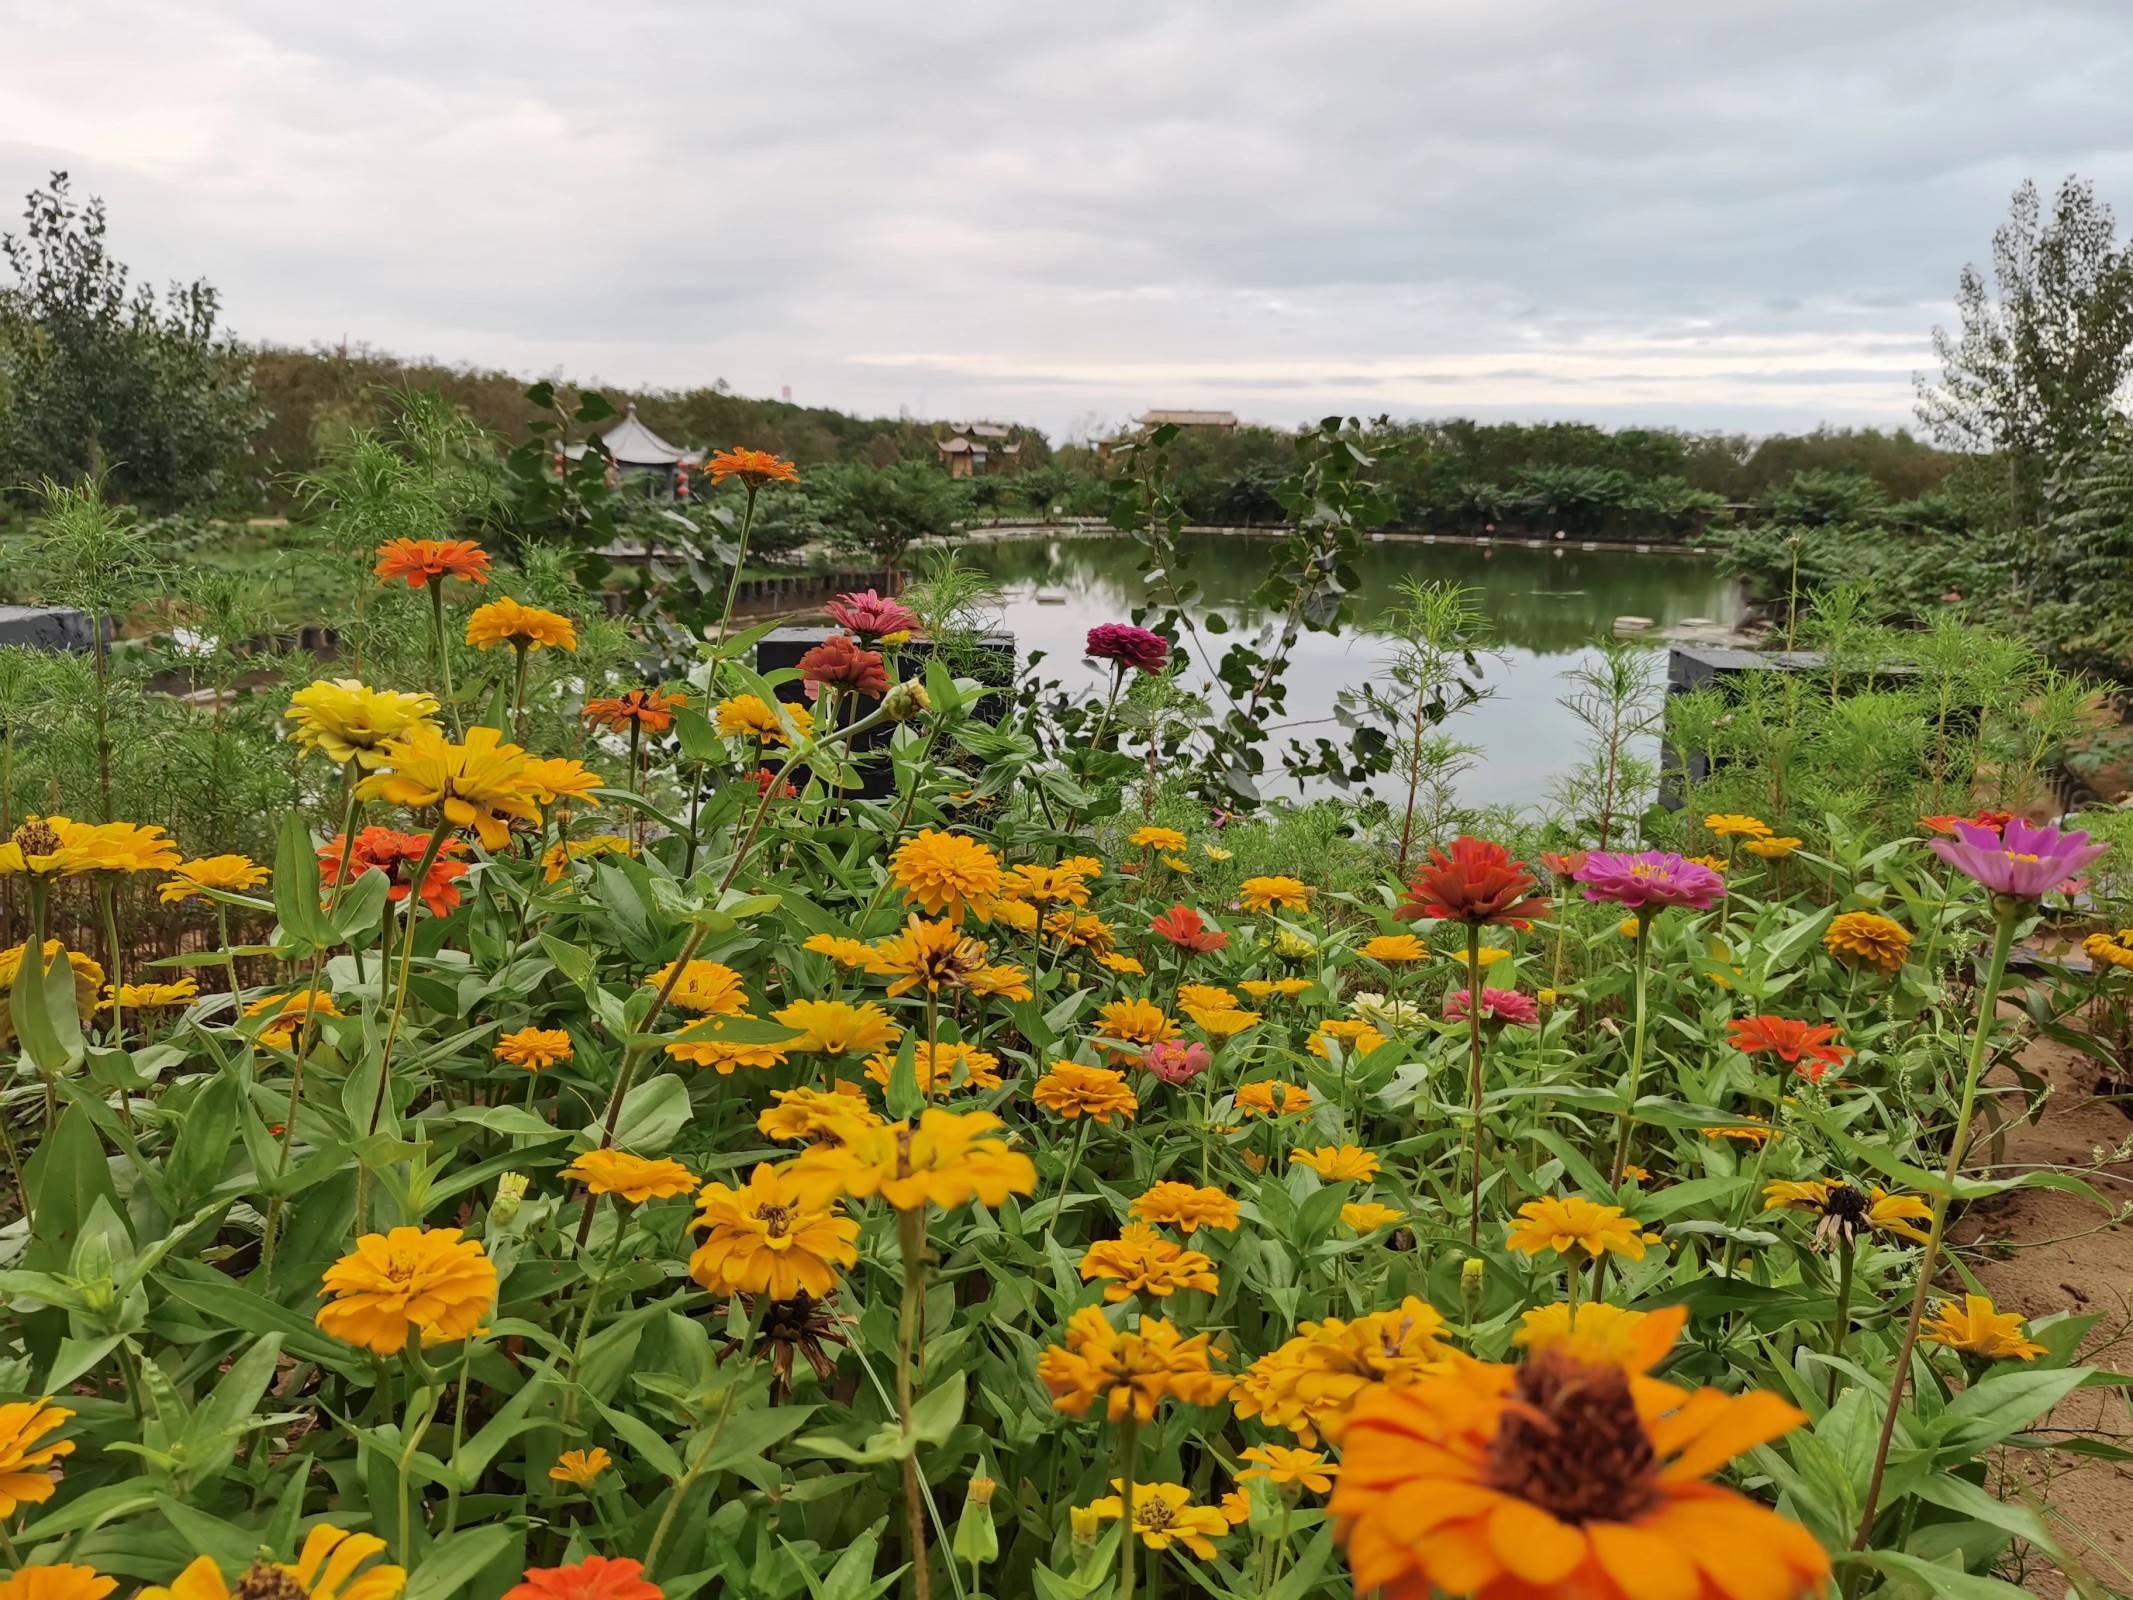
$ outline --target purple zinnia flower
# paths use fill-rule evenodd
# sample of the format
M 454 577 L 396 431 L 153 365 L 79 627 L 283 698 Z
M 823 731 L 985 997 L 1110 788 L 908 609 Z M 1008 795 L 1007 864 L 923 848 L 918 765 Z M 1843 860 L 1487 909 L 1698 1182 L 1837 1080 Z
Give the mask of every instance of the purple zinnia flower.
M 1110 623 L 1091 628 L 1087 636 L 1085 654 L 1096 659 L 1113 661 L 1122 668 L 1130 667 L 1149 674 L 1160 672 L 1166 663 L 1170 646 L 1163 637 L 1148 630 L 1126 624 Z
M 1485 1022 L 1531 1026 L 1539 1022 L 1539 1010 L 1535 999 L 1517 991 L 1485 987 L 1482 992 L 1482 1017 Z M 1470 990 L 1460 989 L 1448 996 L 1443 1014 L 1447 1020 L 1459 1021 L 1467 1019 Z
M 2107 844 L 2092 844 L 2086 831 L 2067 832 L 2010 818 L 2001 832 L 1969 821 L 1954 822 L 1955 840 L 1931 839 L 1928 847 L 1949 864 L 1973 878 L 1993 894 L 2035 900 L 2063 885 L 2109 849 Z
M 1721 876 L 1713 870 L 1673 852 L 1646 851 L 1629 854 L 1593 850 L 1571 876 L 1585 886 L 1585 897 L 1591 901 L 1612 901 L 1634 911 L 1656 910 L 1670 906 L 1686 906 L 1701 910 L 1708 909 L 1727 893 Z

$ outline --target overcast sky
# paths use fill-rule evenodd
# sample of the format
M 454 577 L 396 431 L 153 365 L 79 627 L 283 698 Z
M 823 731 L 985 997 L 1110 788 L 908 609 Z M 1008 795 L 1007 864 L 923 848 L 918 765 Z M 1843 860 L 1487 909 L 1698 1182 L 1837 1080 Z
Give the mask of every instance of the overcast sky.
M 58 166 L 110 203 L 116 251 L 152 279 L 205 274 L 241 336 L 295 343 L 357 341 L 401 353 L 644 386 L 710 383 L 872 413 L 1019 418 L 1073 436 L 1155 405 L 1220 407 L 1283 425 L 1333 410 L 1655 421 L 1758 431 L 1828 422 L 1901 424 L 1963 261 L 1983 259 L 2014 184 L 2080 172 L 2133 215 L 2133 5 L 2126 0 L 1611 0 L 1214 0 L 1210 3 L 574 3 L 0 0 L 0 196 L 20 195 Z

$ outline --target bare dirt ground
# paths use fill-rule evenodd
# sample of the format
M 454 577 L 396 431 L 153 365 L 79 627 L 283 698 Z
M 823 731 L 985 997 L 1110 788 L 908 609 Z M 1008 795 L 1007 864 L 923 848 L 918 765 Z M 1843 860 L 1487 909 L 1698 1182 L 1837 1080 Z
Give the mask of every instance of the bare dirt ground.
M 2117 1371 L 2133 1367 L 2133 1223 L 2112 1221 L 2082 1197 L 2049 1190 L 2024 1190 L 1971 1209 L 1953 1230 L 1970 1265 L 2000 1309 L 2036 1317 L 2059 1311 L 2101 1314 L 2084 1343 L 2083 1361 Z M 2027 1050 L 2024 1063 L 2053 1086 L 2041 1119 L 2008 1130 L 2002 1151 L 1979 1146 L 1979 1159 L 2001 1164 L 2003 1175 L 2031 1164 L 2095 1168 L 2090 1181 L 2116 1206 L 2133 1199 L 2133 1162 L 2123 1159 L 2133 1124 L 2100 1063 L 2047 1039 Z M 2133 1464 L 2064 1453 L 2009 1452 L 2002 1466 L 2027 1501 L 2045 1512 L 2092 1595 L 2133 1595 Z M 2133 1449 L 2133 1417 L 2123 1391 L 2098 1389 L 2071 1394 L 2039 1428 L 2078 1430 Z M 2060 1597 L 2077 1591 L 2048 1555 L 2026 1549 L 2002 1574 L 2039 1597 Z

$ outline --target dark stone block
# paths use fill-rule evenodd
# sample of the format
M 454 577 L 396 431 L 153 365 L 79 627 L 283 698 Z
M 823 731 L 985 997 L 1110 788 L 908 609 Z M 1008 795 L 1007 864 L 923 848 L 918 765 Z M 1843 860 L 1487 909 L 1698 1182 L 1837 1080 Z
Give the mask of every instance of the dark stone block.
M 78 653 L 90 650 L 95 643 L 96 629 L 89 615 L 72 607 L 0 605 L 0 644 Z M 110 638 L 111 629 L 108 620 L 104 623 L 105 638 Z

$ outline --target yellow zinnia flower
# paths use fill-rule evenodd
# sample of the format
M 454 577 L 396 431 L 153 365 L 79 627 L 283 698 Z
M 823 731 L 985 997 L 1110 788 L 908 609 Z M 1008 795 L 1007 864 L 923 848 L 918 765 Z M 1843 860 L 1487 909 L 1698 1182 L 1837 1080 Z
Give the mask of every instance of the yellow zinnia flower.
M 524 784 L 534 801 L 545 807 L 563 803 L 580 802 L 589 807 L 598 808 L 601 803 L 591 791 L 604 786 L 605 780 L 573 758 L 542 758 L 529 756 L 524 761 L 522 775 Z
M 404 1226 L 358 1238 L 355 1249 L 325 1271 L 322 1290 L 329 1298 L 314 1319 L 325 1334 L 381 1355 L 399 1355 L 412 1330 L 424 1346 L 464 1338 L 476 1331 L 496 1301 L 497 1273 L 479 1241 L 463 1239 L 459 1230 Z
M 1305 1166 L 1327 1181 L 1367 1181 L 1379 1174 L 1379 1163 L 1374 1154 L 1357 1145 L 1345 1144 L 1292 1150 L 1289 1157 L 1291 1164 Z
M 1160 1552 L 1177 1543 L 1202 1560 L 1214 1560 L 1217 1552 L 1212 1540 L 1230 1532 L 1230 1520 L 1219 1507 L 1193 1504 L 1191 1491 L 1180 1484 L 1135 1482 L 1133 1486 L 1132 1530 L 1149 1550 Z M 1093 1501 L 1087 1509 L 1102 1520 L 1119 1520 L 1124 1514 L 1122 1492 Z M 1113 1480 L 1114 1487 L 1123 1490 L 1122 1480 Z
M 162 827 L 121 822 L 85 825 L 56 818 L 48 820 L 62 835 L 62 844 L 53 859 L 53 870 L 63 877 L 93 872 L 125 873 L 174 869 L 180 865 L 181 853 Z M 20 845 L 8 847 L 19 852 Z
M 510 1065 L 522 1067 L 530 1073 L 537 1073 L 552 1065 L 573 1059 L 573 1048 L 569 1033 L 562 1029 L 544 1029 L 529 1026 L 501 1036 L 498 1040 L 493 1052 L 496 1059 Z
M 117 1587 L 117 1580 L 100 1574 L 88 1566 L 70 1563 L 22 1567 L 0 1580 L 0 1600 L 103 1600 Z M 141 1591 L 140 1600 L 165 1594 L 163 1590 L 150 1589 Z M 211 1591 L 201 1590 L 211 1600 L 223 1600 Z
M 1760 839 L 1770 837 L 1774 831 L 1769 824 L 1755 817 L 1743 814 L 1712 813 L 1704 819 L 1704 828 L 1717 837 L 1739 837 Z
M 702 1020 L 664 1046 L 665 1053 L 673 1058 L 699 1066 L 713 1068 L 720 1076 L 730 1076 L 737 1068 L 768 1069 L 786 1061 L 787 1049 L 784 1042 L 767 1042 L 720 1038 L 727 1017 L 717 1016 Z M 760 1020 L 741 1012 L 730 1014 L 734 1022 L 753 1022 Z
M 1839 914 L 1823 935 L 1823 945 L 1834 957 L 1875 967 L 1886 975 L 1892 975 L 1901 969 L 1907 958 L 1912 939 L 1910 932 L 1891 919 L 1875 913 L 1857 911 Z
M 813 935 L 804 941 L 802 948 L 810 952 L 825 955 L 838 965 L 847 969 L 868 967 L 873 959 L 873 949 L 862 940 L 845 936 L 822 933 Z
M 387 1552 L 386 1540 L 369 1533 L 351 1533 L 324 1523 L 311 1528 L 294 1563 L 256 1562 L 241 1577 L 234 1591 L 226 1582 L 221 1569 L 212 1557 L 199 1556 L 167 1587 L 143 1588 L 136 1600 L 296 1600 L 393 1600 L 406 1589 L 406 1570 L 390 1563 L 364 1564 Z
M 790 1168 L 825 1194 L 842 1193 L 858 1200 L 880 1195 L 900 1211 L 932 1206 L 948 1210 L 976 1201 L 990 1208 L 1002 1205 L 1009 1194 L 1032 1194 L 1036 1183 L 1035 1164 L 996 1135 L 1002 1120 L 988 1112 L 957 1113 L 930 1108 L 917 1120 L 846 1129 L 844 1143 L 837 1147 L 814 1146 L 800 1154 Z
M 1764 860 L 1782 860 L 1805 845 L 1803 839 L 1791 836 L 1752 838 L 1744 841 L 1742 849 Z
M 927 828 L 902 844 L 890 858 L 889 873 L 907 900 L 929 915 L 960 923 L 966 912 L 980 921 L 988 920 L 1002 893 L 1003 872 L 998 858 L 991 848 L 980 841 Z
M 756 694 L 741 694 L 720 701 L 714 712 L 715 731 L 722 737 L 746 737 L 787 747 L 791 741 L 786 722 L 804 738 L 812 734 L 812 714 L 804 704 L 781 701 L 774 707 Z M 786 720 L 779 719 L 781 710 Z
M 1000 1084 L 997 1055 L 960 1042 L 938 1041 L 930 1047 L 920 1040 L 913 1053 L 914 1076 L 921 1092 L 929 1096 L 962 1088 L 997 1088 Z M 896 1060 L 885 1052 L 870 1057 L 864 1068 L 865 1077 L 885 1087 L 891 1082 Z
M 1114 1117 L 1132 1120 L 1140 1107 L 1136 1094 L 1127 1084 L 1123 1072 L 1062 1060 L 1052 1062 L 1044 1075 L 1032 1086 L 1033 1102 L 1069 1120 L 1085 1116 L 1108 1127 Z
M 1368 1233 L 1401 1221 L 1406 1214 L 1396 1208 L 1373 1202 L 1349 1202 L 1341 1206 L 1339 1214 L 1341 1223 L 1359 1233 Z
M 669 1159 L 649 1159 L 612 1149 L 595 1149 L 581 1154 L 563 1170 L 562 1177 L 581 1182 L 592 1196 L 614 1196 L 631 1205 L 687 1193 L 695 1188 L 698 1181 L 685 1165 Z
M 609 854 L 635 856 L 638 852 L 638 846 L 628 838 L 617 835 L 591 835 L 567 841 L 560 840 L 548 846 L 541 859 L 544 882 L 553 883 L 562 880 L 569 865 L 578 861 Z
M 53 1464 L 77 1448 L 71 1440 L 44 1441 L 76 1415 L 71 1409 L 51 1405 L 49 1398 L 0 1405 L 0 1522 L 13 1517 L 22 1506 L 42 1504 L 52 1497 L 55 1487 Z
M 1279 1486 L 1296 1486 L 1315 1493 L 1328 1493 L 1340 1467 L 1321 1452 L 1278 1445 L 1248 1447 L 1240 1453 L 1240 1458 L 1255 1465 L 1236 1474 L 1239 1483 L 1264 1478 Z
M 785 1043 L 782 1048 L 797 1053 L 864 1054 L 895 1046 L 905 1032 L 881 1007 L 870 1002 L 858 1005 L 837 1001 L 801 1000 L 771 1013 L 776 1021 L 799 1032 L 800 1037 Z
M 759 1113 L 755 1126 L 764 1136 L 784 1141 L 841 1142 L 842 1130 L 851 1123 L 872 1124 L 879 1122 L 859 1084 L 839 1079 L 829 1092 L 805 1087 L 772 1091 L 773 1106 Z
M 338 1017 L 342 1015 L 329 992 L 315 990 L 262 996 L 244 1006 L 243 1016 L 248 1019 L 265 1015 L 269 1020 L 261 1027 L 257 1036 L 260 1042 L 287 1048 L 301 1024 L 322 1017 Z
M 1527 1202 L 1517 1210 L 1519 1221 L 1510 1228 L 1506 1244 L 1524 1254 L 1535 1255 L 1551 1250 L 1564 1255 L 1581 1248 L 1593 1259 L 1610 1252 L 1641 1261 L 1646 1246 L 1639 1225 L 1618 1207 L 1598 1204 L 1579 1196 L 1543 1198 Z
M 849 1268 L 857 1262 L 858 1222 L 843 1216 L 838 1204 L 796 1171 L 797 1163 L 758 1163 L 743 1189 L 712 1181 L 702 1187 L 691 1229 L 707 1232 L 688 1262 L 691 1276 L 707 1290 L 762 1295 L 786 1301 L 803 1292 L 819 1300 L 835 1290 L 837 1267 Z
M 1143 1046 L 1178 1037 L 1178 1024 L 1152 1002 L 1140 999 L 1127 999 L 1108 1003 L 1099 1008 L 1097 1017 L 1102 1035 L 1112 1044 L 1106 1046 L 1114 1056 L 1138 1053 L 1119 1046 Z
M 269 870 L 241 854 L 226 854 L 182 861 L 174 869 L 177 876 L 158 885 L 158 900 L 164 904 L 175 904 L 200 895 L 203 888 L 239 893 L 258 887 L 268 880 Z
M 189 976 L 172 983 L 150 982 L 120 984 L 116 996 L 117 1004 L 125 1011 L 168 1009 L 189 1005 L 200 997 L 197 981 Z M 112 989 L 107 985 L 98 1009 L 109 1009 L 112 1003 Z
M 1062 1344 L 1048 1347 L 1040 1355 L 1036 1374 L 1052 1396 L 1055 1410 L 1079 1418 L 1100 1400 L 1108 1420 L 1117 1421 L 1130 1416 L 1141 1422 L 1151 1421 L 1166 1398 L 1200 1406 L 1216 1404 L 1230 1391 L 1231 1379 L 1212 1370 L 1211 1360 L 1216 1354 L 1206 1333 L 1185 1337 L 1169 1319 L 1144 1315 L 1130 1331 L 1115 1327 L 1097 1305 L 1073 1312 Z
M 1307 909 L 1312 889 L 1294 877 L 1276 875 L 1246 878 L 1239 886 L 1239 903 L 1246 911 L 1263 912 L 1278 909 L 1301 911 Z
M 1240 1225 L 1239 1202 L 1219 1189 L 1166 1180 L 1153 1185 L 1132 1203 L 1130 1213 L 1135 1219 L 1146 1223 L 1174 1225 L 1188 1237 L 1202 1226 L 1234 1233 Z
M 2046 1347 L 2026 1337 L 2023 1318 L 2017 1313 L 1999 1313 L 1990 1297 L 1966 1293 L 1962 1307 L 1943 1302 L 1923 1325 L 1922 1336 L 1930 1342 L 1990 1360 L 2016 1359 L 2029 1362 L 2046 1353 Z
M 1296 1335 L 1256 1363 L 1239 1379 L 1232 1399 L 1239 1418 L 1258 1417 L 1266 1426 L 1288 1430 L 1307 1446 L 1315 1446 L 1322 1436 L 1337 1443 L 1359 1398 L 1375 1385 L 1406 1385 L 1442 1368 L 1454 1353 L 1443 1340 L 1444 1318 L 1419 1297 L 1407 1296 L 1398 1307 L 1350 1319 L 1334 1318 L 1300 1323 Z
M 746 1009 L 746 997 L 741 976 L 731 968 L 719 963 L 692 959 L 676 978 L 676 963 L 669 963 L 648 977 L 644 984 L 657 990 L 674 978 L 669 1004 L 701 1015 L 738 1016 Z
M 552 611 L 524 605 L 511 597 L 501 597 L 476 607 L 468 619 L 464 642 L 477 649 L 486 650 L 505 645 L 528 651 L 545 647 L 575 652 L 577 641 L 573 620 Z
M 1236 985 L 1249 996 L 1262 1000 L 1271 997 L 1290 998 L 1309 990 L 1313 985 L 1311 980 L 1296 978 L 1282 978 L 1274 980 L 1243 980 Z
M 930 993 L 962 987 L 987 965 L 988 947 L 984 942 L 964 936 L 953 922 L 927 922 L 913 915 L 902 932 L 872 945 L 868 968 L 874 975 L 892 978 L 886 992 L 891 998 L 920 987 Z
M 295 724 L 292 734 L 298 744 L 343 765 L 354 762 L 367 771 L 384 765 L 383 745 L 406 735 L 438 713 L 439 703 L 432 694 L 371 689 L 355 679 L 320 680 L 294 694 L 284 716 Z
M 549 1480 L 589 1489 L 600 1476 L 612 1466 L 613 1458 L 605 1448 L 597 1447 L 589 1451 L 570 1450 L 561 1453 L 556 1465 L 548 1471 Z
M 1219 1282 L 1211 1257 L 1168 1240 L 1144 1223 L 1127 1224 L 1118 1238 L 1089 1245 L 1078 1267 L 1083 1282 L 1105 1280 L 1104 1297 L 1109 1303 L 1120 1303 L 1138 1294 L 1164 1299 L 1181 1289 L 1195 1289 L 1211 1294 L 1218 1292 Z
M 358 797 L 419 809 L 439 809 L 450 824 L 474 829 L 486 849 L 499 850 L 509 839 L 511 817 L 538 825 L 537 793 L 524 749 L 504 741 L 496 729 L 478 726 L 467 729 L 464 744 L 451 744 L 435 726 L 422 722 L 381 747 L 382 768 L 357 784 Z
M 1138 828 L 1129 836 L 1128 843 L 1135 847 L 1173 853 L 1187 849 L 1189 841 L 1185 834 L 1177 830 L 1165 827 L 1151 825 Z
M 1358 947 L 1357 955 L 1388 964 L 1415 962 L 1429 959 L 1430 949 L 1416 935 L 1402 933 L 1373 936 Z

